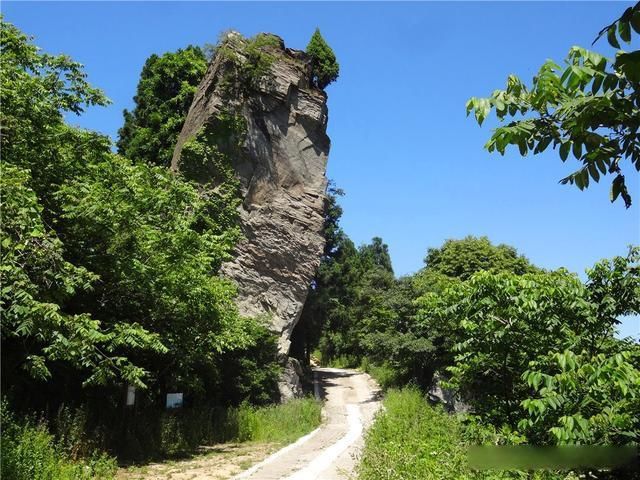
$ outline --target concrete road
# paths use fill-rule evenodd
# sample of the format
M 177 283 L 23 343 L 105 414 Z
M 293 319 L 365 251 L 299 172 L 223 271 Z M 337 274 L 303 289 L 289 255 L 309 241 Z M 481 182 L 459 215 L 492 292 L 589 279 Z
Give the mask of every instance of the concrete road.
M 352 370 L 328 368 L 316 368 L 317 392 L 324 400 L 323 421 L 320 427 L 306 436 L 268 457 L 263 461 L 233 478 L 235 480 L 327 480 L 349 479 L 353 476 L 363 444 L 363 433 L 371 424 L 375 414 L 380 407 L 380 390 L 368 374 Z

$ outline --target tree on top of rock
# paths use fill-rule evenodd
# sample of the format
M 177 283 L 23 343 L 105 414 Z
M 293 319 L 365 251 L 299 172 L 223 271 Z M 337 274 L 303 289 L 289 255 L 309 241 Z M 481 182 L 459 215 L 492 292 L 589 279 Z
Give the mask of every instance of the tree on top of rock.
M 311 57 L 312 65 L 312 82 L 318 88 L 323 89 L 338 78 L 339 72 L 339 65 L 336 59 L 334 52 L 321 35 L 319 28 L 316 29 L 306 49 L 306 53 Z

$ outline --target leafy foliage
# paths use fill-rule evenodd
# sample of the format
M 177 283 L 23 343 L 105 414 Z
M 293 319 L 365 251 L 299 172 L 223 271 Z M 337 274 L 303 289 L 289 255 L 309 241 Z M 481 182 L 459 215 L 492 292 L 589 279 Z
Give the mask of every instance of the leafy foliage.
M 493 108 L 500 122 L 510 117 L 515 120 L 496 129 L 485 146 L 489 152 L 498 151 L 503 155 L 508 145 L 516 145 L 522 155 L 542 153 L 551 145 L 558 150 L 563 163 L 572 154 L 583 166 L 559 182 L 573 184 L 582 190 L 589 186 L 590 179 L 597 182 L 607 174 L 615 175 L 611 187 L 611 202 L 621 196 L 627 208 L 632 204 L 622 170 L 623 161 L 628 160 L 636 171 L 640 171 L 640 143 L 637 136 L 640 114 L 640 51 L 618 51 L 613 60 L 575 45 L 570 50 L 563 67 L 550 60 L 543 64 L 529 88 L 514 74 L 508 77 L 506 90 L 496 90 L 487 98 L 471 98 L 467 103 L 467 114 L 473 112 L 480 126 Z M 640 2 L 625 11 L 621 18 L 601 31 L 598 38 L 606 32 L 609 43 L 616 48 L 620 48 L 619 39 L 629 44 L 632 32 L 640 33 Z
M 2 22 L 2 150 L 2 255 L 0 305 L 2 312 L 2 390 L 22 412 L 46 410 L 49 416 L 62 404 L 83 405 L 86 420 L 59 436 L 65 442 L 86 427 L 103 448 L 130 449 L 134 457 L 171 450 L 162 446 L 163 417 L 160 413 L 165 392 L 180 389 L 191 406 L 207 405 L 226 406 L 248 401 L 263 405 L 277 399 L 277 380 L 280 370 L 276 360 L 276 341 L 261 319 L 241 318 L 235 305 L 235 286 L 217 275 L 221 263 L 229 258 L 240 233 L 237 223 L 238 185 L 229 164 L 234 142 L 242 140 L 242 129 L 235 117 L 222 115 L 217 123 L 185 145 L 194 178 L 173 174 L 142 155 L 133 161 L 112 153 L 107 137 L 66 125 L 64 112 L 80 113 L 87 105 L 106 104 L 104 94 L 88 85 L 80 65 L 63 56 L 54 57 L 41 53 L 19 29 Z M 174 90 L 156 78 L 146 78 L 141 87 L 139 118 L 168 114 L 177 102 L 188 108 L 185 89 Z M 145 407 L 146 415 L 122 415 L 122 390 L 128 384 L 139 387 L 136 402 Z M 178 68 L 176 56 L 151 62 L 146 74 L 153 76 Z M 44 427 L 34 434 L 48 450 Z M 155 87 L 171 90 L 170 95 L 154 97 Z M 208 181 L 196 183 L 202 173 L 205 168 Z M 130 134 L 137 139 L 137 127 L 130 123 Z M 155 134 L 168 139 L 172 132 L 164 131 Z M 52 448 L 58 459 L 67 454 Z M 228 147 L 222 154 L 221 143 Z
M 104 95 L 87 84 L 80 65 L 63 56 L 55 57 L 40 53 L 13 25 L 3 22 L 2 29 L 2 118 L 3 171 L 2 180 L 2 287 L 0 303 L 2 307 L 3 372 L 26 371 L 33 379 L 46 380 L 52 375 L 48 365 L 52 362 L 68 362 L 82 373 L 86 383 L 100 383 L 115 376 L 141 386 L 145 371 L 131 362 L 119 352 L 119 346 L 130 339 L 134 344 L 131 348 L 162 352 L 166 350 L 157 337 L 134 322 L 124 324 L 117 322 L 106 325 L 86 311 L 73 312 L 63 307 L 74 295 L 89 291 L 99 277 L 87 268 L 68 261 L 60 238 L 48 225 L 57 221 L 59 214 L 52 209 L 57 205 L 53 192 L 67 174 L 73 174 L 82 168 L 76 165 L 76 156 L 85 149 L 103 145 L 99 137 L 70 129 L 63 123 L 62 111 L 82 112 L 84 105 L 105 103 Z M 78 148 L 66 142 L 83 141 Z
M 458 324 L 457 335 L 460 341 L 456 347 L 455 365 L 449 369 L 453 374 L 452 382 L 465 396 L 479 415 L 493 419 L 498 423 L 513 423 L 520 410 L 520 403 L 530 392 L 520 379 L 530 360 L 546 353 L 572 347 L 577 340 L 574 333 L 582 323 L 590 320 L 591 306 L 586 300 L 586 289 L 576 276 L 561 272 L 522 275 L 479 273 L 469 280 L 448 290 L 443 297 L 427 306 L 423 314 L 445 317 L 448 325 Z
M 637 345 L 628 345 L 613 338 L 613 325 L 618 322 L 612 312 L 636 312 L 640 278 L 637 264 L 640 252 L 634 247 L 627 257 L 617 257 L 611 262 L 602 262 L 589 272 L 590 280 L 587 284 L 565 271 L 528 274 L 524 275 L 479 273 L 466 282 L 455 285 L 438 298 L 429 295 L 423 302 L 421 314 L 432 318 L 434 323 L 445 321 L 450 325 L 458 325 L 455 364 L 448 369 L 452 374 L 451 382 L 471 404 L 476 414 L 486 422 L 523 428 L 529 439 L 537 443 L 608 441 L 623 442 L 625 436 L 635 438 L 638 430 L 634 422 L 639 384 L 637 366 Z
M 154 54 L 147 59 L 141 73 L 134 102 L 136 107 L 131 111 L 124 110 L 124 125 L 119 131 L 119 138 L 117 145 L 119 153 L 137 162 L 144 162 L 151 165 L 170 166 L 171 160 L 176 142 L 198 86 L 203 77 L 207 67 L 207 60 L 201 48 L 194 46 L 189 46 L 174 52 L 169 52 L 159 56 Z
M 145 372 L 128 361 L 127 357 L 114 355 L 120 345 L 126 344 L 135 349 L 148 349 L 158 352 L 166 352 L 166 348 L 155 334 L 151 334 L 137 324 L 114 323 L 108 330 L 87 314 L 70 314 L 62 311 L 58 302 L 74 295 L 79 291 L 88 291 L 98 277 L 83 267 L 76 267 L 63 259 L 62 244 L 55 234 L 45 229 L 41 216 L 42 210 L 32 190 L 27 187 L 28 172 L 7 164 L 3 170 L 1 184 L 3 193 L 2 214 L 2 266 L 0 270 L 2 282 L 2 333 L 5 351 L 16 350 L 10 364 L 13 367 L 20 367 L 32 377 L 44 381 L 52 377 L 46 361 L 64 360 L 72 363 L 77 369 L 91 371 L 86 383 L 101 383 L 117 375 L 134 384 L 142 385 L 141 380 Z M 25 345 L 24 340 L 32 340 Z
M 312 82 L 317 88 L 324 89 L 338 78 L 339 72 L 339 66 L 334 52 L 321 35 L 319 28 L 316 28 L 306 49 L 306 53 L 310 56 L 311 60 L 312 74 Z
M 234 287 L 226 281 L 211 275 L 229 255 L 239 234 L 237 229 L 216 223 L 217 206 L 201 195 L 195 187 L 177 178 L 164 168 L 135 165 L 119 157 L 108 156 L 104 162 L 91 165 L 86 175 L 68 183 L 58 192 L 63 204 L 63 219 L 61 227 L 70 257 L 100 275 L 101 281 L 92 292 L 74 300 L 76 307 L 82 306 L 105 319 L 135 321 L 160 334 L 169 351 L 173 377 L 178 384 L 198 382 L 193 371 L 194 365 L 210 362 L 217 354 L 235 346 L 242 348 L 248 335 L 233 305 Z M 234 203 L 229 203 L 221 213 L 233 218 Z
M 511 272 L 519 275 L 537 270 L 526 258 L 518 254 L 516 248 L 503 244 L 494 246 L 487 237 L 478 237 L 469 236 L 460 240 L 448 240 L 439 248 L 429 248 L 424 261 L 426 266 L 425 271 L 437 272 L 450 277 L 466 280 L 478 271 L 498 271 Z
M 638 399 L 640 392 L 640 371 L 632 362 L 632 355 L 638 356 L 639 345 L 629 344 L 628 349 L 615 353 L 600 353 L 592 355 L 585 351 L 578 355 L 569 350 L 551 353 L 530 363 L 529 368 L 521 376 L 538 394 L 522 401 L 522 406 L 530 416 L 520 421 L 519 427 L 531 437 L 540 441 L 553 441 L 560 444 L 615 444 L 637 442 L 640 438 L 640 403 Z

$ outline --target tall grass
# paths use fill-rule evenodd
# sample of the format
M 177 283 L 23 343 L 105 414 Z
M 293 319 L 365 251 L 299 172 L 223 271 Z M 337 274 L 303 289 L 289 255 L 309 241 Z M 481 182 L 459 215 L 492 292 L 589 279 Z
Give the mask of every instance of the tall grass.
M 502 438 L 499 433 L 474 423 L 468 426 L 457 416 L 448 414 L 439 406 L 430 405 L 418 388 L 406 387 L 401 390 L 392 389 L 388 391 L 384 403 L 385 409 L 378 415 L 374 424 L 367 434 L 365 440 L 365 446 L 358 473 L 358 480 L 463 480 L 480 479 L 489 480 L 512 479 L 549 480 L 576 480 L 580 477 L 574 472 L 540 471 L 532 472 L 514 471 L 470 471 L 466 458 L 468 441 L 494 444 Z
M 239 436 L 238 440 L 245 441 L 289 443 L 316 428 L 321 423 L 321 403 L 315 399 L 309 398 L 291 400 L 285 404 L 255 408 L 248 405 L 242 405 L 238 411 Z
M 87 459 L 77 460 L 71 459 L 64 449 L 49 432 L 45 424 L 30 420 L 18 422 L 2 403 L 2 432 L 1 477 L 13 480 L 81 480 L 98 479 L 105 480 L 114 478 L 117 466 L 114 459 L 104 454 L 94 454 Z
M 378 417 L 366 436 L 366 442 L 358 476 L 358 480 L 408 480 L 413 479 L 436 480 L 462 478 L 465 472 L 465 451 L 461 441 L 461 427 L 454 417 L 449 416 L 439 408 L 434 408 L 427 404 L 422 395 L 417 389 L 407 388 L 401 390 L 389 390 L 384 402 L 385 410 Z
M 200 407 L 164 412 L 154 421 L 156 426 L 143 428 L 145 424 L 144 419 L 135 419 L 136 425 L 130 431 L 127 441 L 128 459 L 136 461 L 143 461 L 149 458 L 183 457 L 194 453 L 200 446 L 228 442 L 269 442 L 286 444 L 316 428 L 321 420 L 321 403 L 311 397 L 299 399 L 294 399 L 284 404 L 257 407 L 245 402 L 237 407 L 222 408 L 218 407 Z

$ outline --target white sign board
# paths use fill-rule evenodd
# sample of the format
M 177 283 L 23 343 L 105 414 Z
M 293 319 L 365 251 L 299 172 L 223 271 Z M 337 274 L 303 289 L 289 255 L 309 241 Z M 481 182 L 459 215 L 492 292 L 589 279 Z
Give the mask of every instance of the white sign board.
M 133 406 L 135 403 L 135 398 L 136 388 L 133 386 L 129 385 L 127 388 L 126 403 L 127 406 Z
M 178 408 L 182 407 L 183 403 L 183 393 L 168 393 L 166 396 L 166 408 L 169 409 L 174 408 Z

